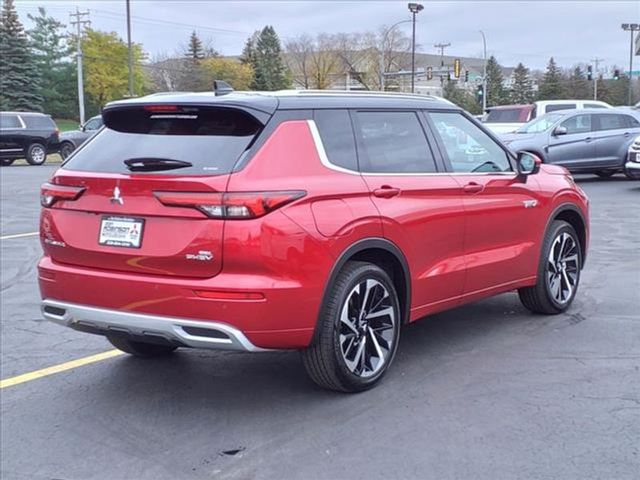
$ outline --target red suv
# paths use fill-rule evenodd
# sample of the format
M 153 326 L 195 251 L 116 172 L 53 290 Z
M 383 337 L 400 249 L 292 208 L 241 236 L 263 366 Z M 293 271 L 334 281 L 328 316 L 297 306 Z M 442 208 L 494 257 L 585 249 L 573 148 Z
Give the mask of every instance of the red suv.
M 182 347 L 242 350 L 300 349 L 307 372 L 318 385 L 340 391 L 361 391 L 379 382 L 394 358 L 402 325 L 436 312 L 516 289 L 524 305 L 535 313 L 554 314 L 567 310 L 575 296 L 588 244 L 588 209 L 586 196 L 563 167 L 543 164 L 529 153 L 516 157 L 467 113 L 445 101 L 423 96 L 345 93 L 283 92 L 271 94 L 170 94 L 110 103 L 103 111 L 105 128 L 71 155 L 42 189 L 41 239 L 44 253 L 38 267 L 44 317 L 73 329 L 105 336 L 116 348 L 137 356 L 163 355 Z

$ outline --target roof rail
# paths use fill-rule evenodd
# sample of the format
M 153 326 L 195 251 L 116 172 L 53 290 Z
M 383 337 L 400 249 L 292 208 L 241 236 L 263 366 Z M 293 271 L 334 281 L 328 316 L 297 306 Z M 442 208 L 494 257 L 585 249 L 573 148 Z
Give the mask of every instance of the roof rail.
M 282 91 L 272 92 L 277 95 L 312 95 L 343 96 L 347 95 L 351 96 L 355 95 L 370 96 L 409 97 L 432 100 L 442 100 L 441 97 L 430 95 L 424 95 L 412 93 L 393 92 L 365 90 L 328 90 L 308 89 L 306 90 L 280 90 Z

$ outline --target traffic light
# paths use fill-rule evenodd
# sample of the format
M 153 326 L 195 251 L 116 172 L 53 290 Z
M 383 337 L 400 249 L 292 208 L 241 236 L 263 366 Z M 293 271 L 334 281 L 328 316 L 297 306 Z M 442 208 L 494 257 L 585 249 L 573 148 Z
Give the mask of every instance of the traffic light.
M 431 80 L 433 77 L 433 68 L 430 66 L 428 66 L 426 70 L 427 78 L 427 80 Z
M 476 91 L 476 97 L 479 103 L 480 101 L 481 103 L 484 94 L 483 85 L 479 84 Z
M 460 77 L 461 67 L 461 63 L 460 59 L 455 59 L 454 62 L 454 76 L 456 79 Z
M 465 70 L 464 82 L 467 83 L 469 80 L 469 71 L 467 70 Z
M 619 69 L 615 69 L 613 75 L 613 79 L 615 80 L 619 80 L 620 76 L 620 71 Z
M 587 80 L 590 81 L 593 79 L 593 70 L 591 65 L 588 65 L 587 68 Z

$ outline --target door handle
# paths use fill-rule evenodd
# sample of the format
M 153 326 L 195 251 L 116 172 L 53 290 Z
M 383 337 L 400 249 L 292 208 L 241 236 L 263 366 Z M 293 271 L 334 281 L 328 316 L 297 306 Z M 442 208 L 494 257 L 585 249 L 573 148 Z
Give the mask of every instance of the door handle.
M 624 137 L 628 137 L 630 136 L 630 132 L 625 132 L 624 135 Z
M 373 195 L 380 198 L 391 198 L 399 195 L 401 191 L 397 188 L 388 185 L 384 185 L 379 188 L 374 190 L 373 191 Z
M 591 137 L 586 137 L 584 141 L 587 143 L 590 143 L 592 139 Z
M 484 190 L 484 185 L 476 183 L 477 182 L 470 182 L 463 187 L 463 192 L 471 194 L 478 193 Z

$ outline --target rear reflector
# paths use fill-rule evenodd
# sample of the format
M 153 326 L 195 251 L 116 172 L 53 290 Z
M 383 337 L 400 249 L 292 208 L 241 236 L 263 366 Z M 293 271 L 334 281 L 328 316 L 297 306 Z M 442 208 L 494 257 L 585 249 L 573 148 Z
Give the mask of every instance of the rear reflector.
M 229 219 L 251 219 L 263 216 L 306 195 L 306 191 L 276 191 L 274 192 L 248 192 L 214 193 L 178 192 L 153 192 L 159 201 L 166 206 L 192 208 L 198 209 L 210 218 Z
M 259 292 L 240 292 L 218 291 L 199 291 L 195 291 L 196 295 L 202 298 L 221 300 L 264 300 L 264 295 Z
M 41 205 L 44 207 L 52 207 L 57 201 L 64 200 L 75 200 L 80 197 L 85 190 L 85 187 L 59 185 L 55 185 L 50 183 L 44 183 L 41 187 Z

